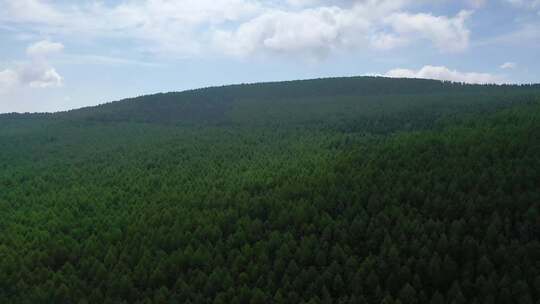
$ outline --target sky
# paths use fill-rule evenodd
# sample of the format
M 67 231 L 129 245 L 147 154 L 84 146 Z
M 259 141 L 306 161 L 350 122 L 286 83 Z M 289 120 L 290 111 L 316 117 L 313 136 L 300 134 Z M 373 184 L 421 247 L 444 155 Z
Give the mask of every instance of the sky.
M 540 83 L 540 0 L 215 0 L 0 0 L 0 112 L 54 112 L 94 105 L 140 95 L 220 85 L 327 77 L 371 75 L 438 79 L 472 83 Z

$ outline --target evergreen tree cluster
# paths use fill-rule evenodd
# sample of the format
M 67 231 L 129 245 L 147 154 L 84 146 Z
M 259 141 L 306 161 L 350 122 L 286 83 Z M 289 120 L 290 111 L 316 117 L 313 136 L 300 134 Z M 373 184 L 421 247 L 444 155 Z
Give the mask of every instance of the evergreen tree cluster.
M 475 86 L 432 81 L 373 78 L 348 78 L 216 88 L 159 95 L 64 113 L 0 115 L 0 303 L 351 303 L 540 304 L 540 89 L 536 86 Z M 142 109 L 153 105 L 158 108 L 147 117 Z M 212 105 L 204 104 L 213 93 Z

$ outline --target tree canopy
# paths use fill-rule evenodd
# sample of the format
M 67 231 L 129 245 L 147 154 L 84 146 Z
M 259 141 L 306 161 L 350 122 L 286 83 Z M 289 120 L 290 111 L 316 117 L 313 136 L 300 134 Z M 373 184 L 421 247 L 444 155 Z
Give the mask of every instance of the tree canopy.
M 478 86 L 434 81 L 358 77 L 223 87 L 148 96 L 63 113 L 0 115 L 0 303 L 442 303 L 540 303 L 540 86 Z

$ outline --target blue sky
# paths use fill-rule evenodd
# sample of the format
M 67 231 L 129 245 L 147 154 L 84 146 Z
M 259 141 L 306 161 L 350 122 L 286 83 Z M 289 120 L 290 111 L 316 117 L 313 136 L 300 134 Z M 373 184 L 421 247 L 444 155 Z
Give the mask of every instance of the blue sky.
M 24 0 L 0 0 L 0 112 L 37 112 L 66 110 L 146 94 L 226 84 L 356 75 L 384 75 L 394 77 L 420 77 L 476 83 L 540 83 L 540 0 L 270 0 L 116 0 L 112 1 Z

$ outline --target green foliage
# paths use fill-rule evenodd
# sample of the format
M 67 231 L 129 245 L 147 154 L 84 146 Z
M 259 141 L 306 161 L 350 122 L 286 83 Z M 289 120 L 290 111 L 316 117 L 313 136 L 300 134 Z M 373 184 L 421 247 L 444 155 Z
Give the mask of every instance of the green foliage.
M 536 86 L 477 86 L 421 80 L 370 78 L 348 78 L 224 87 L 143 97 L 65 113 L 0 116 L 0 303 L 537 303 L 540 299 L 540 223 L 538 219 L 540 207 L 540 88 Z

